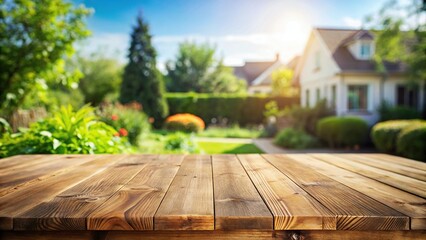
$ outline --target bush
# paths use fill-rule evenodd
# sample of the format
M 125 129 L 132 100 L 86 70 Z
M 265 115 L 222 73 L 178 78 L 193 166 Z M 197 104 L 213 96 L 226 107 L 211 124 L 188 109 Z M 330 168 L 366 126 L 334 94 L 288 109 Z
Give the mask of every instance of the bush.
M 142 111 L 142 106 L 138 103 L 134 102 L 123 105 L 119 104 L 109 105 L 103 106 L 101 110 L 98 113 L 102 121 L 112 126 L 117 130 L 120 137 L 127 137 L 130 143 L 135 146 L 138 145 L 138 139 L 141 134 L 149 132 L 150 128 L 149 120 L 147 116 Z
M 320 139 L 325 141 L 329 147 L 353 147 L 357 145 L 361 145 L 365 143 L 367 139 L 368 135 L 368 125 L 363 119 L 356 117 L 327 117 L 320 120 L 317 124 L 317 135 Z
M 419 120 L 389 120 L 391 121 L 380 122 L 373 126 L 371 133 L 371 137 L 374 144 L 378 150 L 385 152 L 392 153 L 396 151 L 396 143 L 398 135 L 405 127 L 409 126 L 418 121 Z
M 286 112 L 286 117 L 289 117 L 291 123 L 294 128 L 303 130 L 307 133 L 314 135 L 316 134 L 316 127 L 319 120 L 325 117 L 332 115 L 332 110 L 328 108 L 325 99 L 317 103 L 313 108 L 303 107 L 295 107 L 291 109 L 287 114 Z
M 261 131 L 256 129 L 242 128 L 237 125 L 234 125 L 234 126 L 222 128 L 220 127 L 209 127 L 204 131 L 196 135 L 203 137 L 218 138 L 256 138 L 260 136 L 262 132 Z
M 42 153 L 63 154 L 76 154 L 80 153 L 84 154 L 103 153 L 118 153 L 123 150 L 122 139 L 113 136 L 117 133 L 112 127 L 98 120 L 94 115 L 91 107 L 85 106 L 76 112 L 74 112 L 71 106 L 63 107 L 51 117 L 41 121 L 32 124 L 29 129 L 20 132 L 16 134 L 5 134 L 0 142 L 0 157 L 5 157 L 20 154 L 38 154 Z
M 317 147 L 318 143 L 316 139 L 312 136 L 304 132 L 304 131 L 291 128 L 285 128 L 279 132 L 275 138 L 274 141 L 275 144 L 286 148 L 295 149 L 304 149 L 308 148 Z
M 418 122 L 410 125 L 403 129 L 398 136 L 397 141 L 397 153 L 401 154 L 402 156 L 422 161 L 426 161 L 426 121 L 421 121 L 423 122 Z
M 203 120 L 200 118 L 192 114 L 186 113 L 182 113 L 184 114 L 176 114 L 168 117 L 165 122 L 165 128 L 168 130 L 172 131 L 193 132 L 197 132 L 201 131 L 205 128 L 205 124 Z
M 193 137 L 186 134 L 177 132 L 172 134 L 168 135 L 165 140 L 165 149 L 173 152 L 186 153 L 194 153 L 198 152 L 198 147 Z
M 276 101 L 279 108 L 283 108 L 287 106 L 295 105 L 299 103 L 299 98 L 277 97 L 269 97 L 261 95 L 222 94 L 209 94 L 187 93 L 167 93 L 166 96 L 171 114 L 184 113 L 191 113 L 203 119 L 205 123 L 210 123 L 212 119 L 221 119 L 226 118 L 230 124 L 237 123 L 241 126 L 245 126 L 251 124 L 262 124 L 264 119 L 263 112 L 266 104 L 271 101 Z
M 395 107 L 391 106 L 385 102 L 383 102 L 378 109 L 378 111 L 380 115 L 380 121 L 396 120 L 409 119 L 417 119 L 421 118 L 421 113 L 414 108 L 407 107 L 401 106 L 397 106 Z

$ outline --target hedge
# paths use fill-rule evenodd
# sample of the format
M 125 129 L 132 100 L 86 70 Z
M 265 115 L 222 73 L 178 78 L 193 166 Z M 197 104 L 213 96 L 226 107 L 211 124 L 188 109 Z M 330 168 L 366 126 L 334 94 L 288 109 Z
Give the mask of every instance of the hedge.
M 371 137 L 374 144 L 378 150 L 389 153 L 392 153 L 396 151 L 396 143 L 398 135 L 404 128 L 415 123 L 420 120 L 389 120 L 391 121 L 380 122 L 373 126 L 371 133 Z
M 274 140 L 274 143 L 279 146 L 286 148 L 293 149 L 300 149 L 313 148 L 318 146 L 317 140 L 312 136 L 304 132 L 304 131 L 291 128 L 283 128 L 277 135 Z
M 407 127 L 402 130 L 398 136 L 397 141 L 397 153 L 402 155 L 402 156 L 422 161 L 426 161 L 426 121 L 418 122 Z
M 330 147 L 353 147 L 356 145 L 361 145 L 365 143 L 368 137 L 368 125 L 363 119 L 356 117 L 327 117 L 320 120 L 317 124 L 317 136 L 321 139 L 325 141 Z
M 237 123 L 241 125 L 254 124 L 261 124 L 264 119 L 263 113 L 265 109 L 265 104 L 270 101 L 276 101 L 280 109 L 285 107 L 299 104 L 299 98 L 277 97 L 271 97 L 263 95 L 221 94 L 183 93 L 167 93 L 166 97 L 169 107 L 171 115 L 179 113 L 190 113 L 198 116 L 202 118 L 206 124 L 209 124 L 213 118 L 219 119 L 224 118 L 228 119 L 228 123 Z

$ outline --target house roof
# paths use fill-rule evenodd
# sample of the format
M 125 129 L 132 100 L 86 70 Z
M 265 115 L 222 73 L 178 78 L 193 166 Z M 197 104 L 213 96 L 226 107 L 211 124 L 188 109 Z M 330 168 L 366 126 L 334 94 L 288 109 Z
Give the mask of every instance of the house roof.
M 350 52 L 346 45 L 355 40 L 362 39 L 374 39 L 374 35 L 370 32 L 366 30 L 358 30 L 338 29 L 320 28 L 316 28 L 317 31 L 325 44 L 330 51 L 335 61 L 339 67 L 343 72 L 360 72 L 364 73 L 371 72 L 376 72 L 376 66 L 374 60 L 360 60 L 355 58 Z M 406 66 L 402 63 L 398 62 L 397 63 L 385 62 L 385 67 L 389 73 L 394 73 L 403 72 L 406 70 Z
M 255 80 L 277 62 L 280 60 L 276 59 L 275 61 L 255 62 L 245 62 L 244 66 L 239 66 L 233 67 L 234 73 L 237 77 L 241 78 L 246 80 L 249 86 L 252 85 Z

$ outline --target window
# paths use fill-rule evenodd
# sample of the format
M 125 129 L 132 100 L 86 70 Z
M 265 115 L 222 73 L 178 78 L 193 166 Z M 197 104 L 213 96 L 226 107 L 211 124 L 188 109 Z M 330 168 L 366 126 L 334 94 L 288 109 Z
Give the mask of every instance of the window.
M 362 57 L 360 58 L 367 59 L 371 57 L 371 44 L 369 43 L 361 43 L 360 55 Z
M 318 50 L 315 54 L 315 70 L 319 70 L 320 68 L 320 53 Z
M 336 109 L 336 105 L 337 95 L 336 85 L 332 85 L 331 90 L 331 105 L 332 109 Z
M 317 88 L 316 91 L 316 102 L 319 102 L 321 97 L 320 94 L 320 88 Z
M 405 106 L 410 107 L 417 108 L 418 98 L 418 90 L 414 88 L 410 88 L 406 86 L 400 85 L 399 84 L 396 88 L 396 102 L 398 106 Z
M 305 96 L 306 103 L 305 101 L 305 106 L 308 107 L 310 106 L 310 93 L 308 89 L 305 91 L 306 98 Z
M 348 110 L 353 111 L 367 111 L 368 107 L 368 85 L 349 85 L 348 88 Z

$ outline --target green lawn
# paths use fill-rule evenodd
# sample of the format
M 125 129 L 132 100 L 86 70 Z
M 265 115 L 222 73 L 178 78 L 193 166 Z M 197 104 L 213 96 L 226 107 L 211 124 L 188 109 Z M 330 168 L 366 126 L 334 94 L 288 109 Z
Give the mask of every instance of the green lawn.
M 198 145 L 200 149 L 206 153 L 211 154 L 235 154 L 254 153 L 263 153 L 262 151 L 253 144 L 241 143 L 231 143 L 211 142 L 198 142 Z
M 262 131 L 260 130 L 244 128 L 240 128 L 239 126 L 233 126 L 231 127 L 224 128 L 214 127 L 210 127 L 205 130 L 201 132 L 197 133 L 197 136 L 203 137 L 222 138 L 258 138 L 262 133 Z

